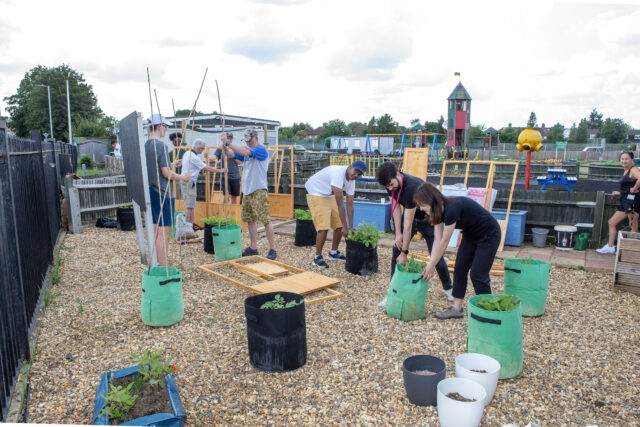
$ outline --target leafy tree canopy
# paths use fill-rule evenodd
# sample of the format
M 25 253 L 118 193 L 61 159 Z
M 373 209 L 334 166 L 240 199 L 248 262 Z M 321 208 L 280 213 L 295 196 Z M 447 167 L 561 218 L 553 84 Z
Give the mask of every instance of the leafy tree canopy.
M 607 118 L 603 123 L 598 132 L 597 137 L 604 138 L 606 139 L 606 143 L 611 144 L 619 144 L 623 143 L 627 140 L 628 130 L 632 127 L 627 124 L 621 119 L 613 118 Z
M 502 129 L 499 133 L 500 138 L 500 142 L 506 144 L 517 144 L 518 137 L 520 132 L 521 131 L 513 127 L 507 127 Z
M 551 143 L 562 141 L 565 141 L 564 132 L 564 127 L 561 123 L 556 123 L 552 128 L 550 133 L 549 134 L 546 139 L 546 142 Z
M 392 117 L 388 114 L 385 114 L 377 118 L 373 115 L 366 127 L 366 133 L 371 134 L 396 133 L 398 132 L 398 123 L 394 121 Z
M 537 117 L 535 113 L 536 112 L 531 112 L 530 116 L 527 122 L 527 127 L 537 127 Z
M 359 126 L 364 126 L 364 123 L 356 121 L 352 122 L 350 122 L 347 126 L 351 129 L 352 133 L 354 129 Z
M 576 128 L 575 122 L 571 129 L 568 140 L 569 143 L 582 144 L 586 144 L 588 139 L 588 131 L 589 125 L 587 119 L 582 119 Z
M 175 117 L 189 117 L 191 113 L 191 109 L 177 109 L 175 113 Z M 192 117 L 206 115 L 206 114 L 197 110 L 193 113 Z M 216 110 L 211 114 L 217 114 Z
M 345 122 L 339 119 L 335 119 L 328 122 L 323 123 L 323 130 L 318 136 L 319 139 L 323 140 L 328 137 L 333 136 L 351 136 L 351 129 L 347 126 Z
M 50 68 L 40 65 L 28 71 L 21 81 L 16 93 L 3 99 L 8 105 L 7 110 L 12 118 L 9 125 L 19 137 L 27 137 L 30 130 L 39 130 L 43 133 L 49 134 L 49 112 L 47 88 L 38 85 L 46 85 L 50 87 L 51 109 L 54 136 L 58 139 L 68 140 L 67 97 L 65 80 L 69 80 L 69 91 L 71 119 L 75 127 L 82 119 L 97 122 L 102 119 L 103 115 L 91 85 L 85 83 L 84 76 L 67 65 L 63 64 L 56 67 Z
M 603 124 L 603 114 L 596 112 L 598 111 L 594 108 L 590 114 L 589 117 L 588 122 L 589 128 L 594 129 L 600 129 L 600 128 Z

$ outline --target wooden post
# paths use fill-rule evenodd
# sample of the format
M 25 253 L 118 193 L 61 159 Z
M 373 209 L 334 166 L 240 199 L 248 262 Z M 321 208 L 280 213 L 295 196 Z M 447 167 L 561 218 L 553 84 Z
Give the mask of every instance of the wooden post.
M 136 228 L 136 232 L 140 251 L 141 259 L 141 264 L 147 264 L 147 253 L 145 241 L 144 231 L 142 219 L 140 206 L 134 201 L 132 201 L 133 208 L 134 212 L 134 217 Z
M 72 186 L 67 188 L 68 199 L 69 201 L 69 206 L 68 215 L 70 227 L 73 234 L 82 234 L 82 228 L 80 208 L 79 195 L 78 189 Z
M 599 248 L 603 239 L 602 233 L 603 234 L 604 209 L 605 207 L 605 193 L 602 191 L 598 191 L 596 194 L 596 203 L 594 212 L 593 225 L 593 232 L 591 242 L 591 248 Z M 604 229 L 608 232 L 608 228 Z

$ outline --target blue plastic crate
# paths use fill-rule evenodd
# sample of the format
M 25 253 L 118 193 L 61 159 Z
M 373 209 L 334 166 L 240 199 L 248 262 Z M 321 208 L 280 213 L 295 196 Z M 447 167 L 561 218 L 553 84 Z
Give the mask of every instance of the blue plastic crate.
M 354 200 L 354 220 L 355 228 L 359 228 L 359 225 L 363 222 L 376 224 L 378 231 L 386 231 L 390 230 L 391 201 L 387 201 L 382 203 L 379 201 L 370 201 Z M 346 199 L 344 203 L 346 209 Z
M 511 210 L 509 214 L 509 218 L 507 226 L 507 231 L 505 241 L 505 245 L 514 246 L 520 246 L 524 239 L 526 220 L 526 215 L 528 211 L 524 210 Z M 491 213 L 496 220 L 502 220 L 506 219 L 506 209 L 494 209 Z

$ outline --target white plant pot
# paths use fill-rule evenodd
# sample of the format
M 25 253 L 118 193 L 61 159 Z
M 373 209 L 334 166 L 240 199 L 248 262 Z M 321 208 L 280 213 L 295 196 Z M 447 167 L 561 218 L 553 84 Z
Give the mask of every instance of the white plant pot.
M 472 380 L 464 378 L 446 378 L 438 383 L 437 390 L 437 407 L 439 420 L 441 427 L 477 427 L 480 423 L 482 417 L 486 392 L 483 386 Z M 456 392 L 465 397 L 471 399 L 476 399 L 472 402 L 464 402 L 453 399 L 446 396 L 446 394 Z
M 455 360 L 455 373 L 456 377 L 469 379 L 478 382 L 484 387 L 486 394 L 484 405 L 488 405 L 491 401 L 494 395 L 499 377 L 500 371 L 500 363 L 493 358 L 483 354 L 475 353 L 464 353 L 457 356 Z M 472 370 L 484 370 L 486 373 L 473 372 Z

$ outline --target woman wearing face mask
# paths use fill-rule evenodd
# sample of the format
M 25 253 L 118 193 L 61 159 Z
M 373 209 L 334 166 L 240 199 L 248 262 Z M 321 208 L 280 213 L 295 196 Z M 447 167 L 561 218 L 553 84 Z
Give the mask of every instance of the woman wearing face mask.
M 619 182 L 620 186 L 620 191 L 614 191 L 612 195 L 620 195 L 620 203 L 617 210 L 608 222 L 609 226 L 609 240 L 604 246 L 596 251 L 603 254 L 616 254 L 615 242 L 617 234 L 617 225 L 627 217 L 634 233 L 638 231 L 638 215 L 637 211 L 640 210 L 640 195 L 638 195 L 638 187 L 640 187 L 640 170 L 634 164 L 634 152 L 626 151 L 620 155 L 620 162 L 624 170 L 623 175 Z
M 424 212 L 434 227 L 435 237 L 430 261 L 425 268 L 422 274 L 425 280 L 429 280 L 434 274 L 437 262 L 445 252 L 448 243 L 455 228 L 462 231 L 462 239 L 457 252 L 453 278 L 453 306 L 446 310 L 435 315 L 439 319 L 459 318 L 463 316 L 462 305 L 466 290 L 469 272 L 476 294 L 491 294 L 489 274 L 501 239 L 501 230 L 495 218 L 478 203 L 468 197 L 445 197 L 432 184 L 424 184 L 414 193 L 414 201 L 417 207 Z

